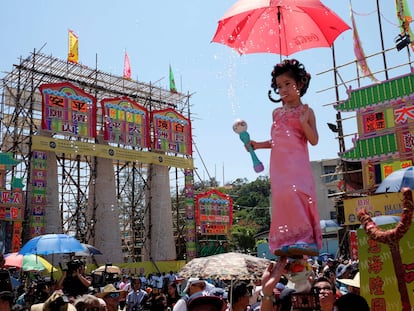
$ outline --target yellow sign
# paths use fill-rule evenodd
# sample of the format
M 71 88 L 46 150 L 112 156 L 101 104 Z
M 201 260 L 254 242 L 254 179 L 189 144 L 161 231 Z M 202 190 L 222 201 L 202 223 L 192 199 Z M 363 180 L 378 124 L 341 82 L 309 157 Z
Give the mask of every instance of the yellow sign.
M 352 225 L 360 223 L 357 217 L 357 212 L 361 209 L 365 208 L 371 216 L 390 215 L 396 215 L 400 216 L 402 211 L 402 192 L 396 193 L 387 193 L 370 196 L 356 198 L 344 200 L 345 225 Z
M 179 168 L 190 169 L 194 168 L 193 159 L 189 159 L 183 158 L 145 151 L 130 150 L 106 145 L 96 144 L 45 137 L 35 135 L 37 136 L 32 136 L 32 149 L 35 150 L 72 154 L 72 155 L 93 156 L 117 160 L 128 161 L 135 161 L 143 163 L 160 165 L 165 166 L 170 166 Z
M 364 229 L 358 229 L 357 233 L 358 237 L 358 246 L 361 295 L 367 300 L 371 310 L 380 310 L 393 311 L 408 310 L 403 305 L 402 300 L 408 298 L 409 301 L 405 301 L 405 306 L 410 305 L 409 311 L 414 305 L 414 266 L 414 227 L 412 224 L 406 234 L 398 241 L 393 241 L 393 248 L 388 244 L 377 242 L 369 238 Z M 380 228 L 384 231 L 395 228 L 396 224 L 381 225 Z M 408 297 L 404 297 L 399 290 L 400 286 L 408 291 Z M 400 277 L 396 278 L 399 273 Z

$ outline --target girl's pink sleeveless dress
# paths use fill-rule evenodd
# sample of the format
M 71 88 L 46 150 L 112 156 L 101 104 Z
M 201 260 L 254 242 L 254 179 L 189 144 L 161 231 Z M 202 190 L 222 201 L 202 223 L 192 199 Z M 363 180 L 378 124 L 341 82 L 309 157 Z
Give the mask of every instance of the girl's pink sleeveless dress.
M 322 246 L 322 237 L 319 214 L 317 207 L 314 178 L 309 160 L 308 145 L 299 119 L 299 115 L 302 105 L 296 108 L 276 108 L 273 113 L 273 122 L 271 130 L 272 144 L 270 166 L 270 175 L 272 198 L 271 224 L 269 236 L 269 244 L 271 252 L 297 244 L 313 244 L 320 250 Z

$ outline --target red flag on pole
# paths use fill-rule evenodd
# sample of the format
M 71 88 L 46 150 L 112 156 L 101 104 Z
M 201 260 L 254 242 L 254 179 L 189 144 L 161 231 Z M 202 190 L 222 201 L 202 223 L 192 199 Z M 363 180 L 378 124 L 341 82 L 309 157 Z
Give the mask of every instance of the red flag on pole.
M 130 61 L 127 53 L 125 50 L 124 61 L 124 68 L 123 77 L 126 79 L 131 79 L 131 70 Z

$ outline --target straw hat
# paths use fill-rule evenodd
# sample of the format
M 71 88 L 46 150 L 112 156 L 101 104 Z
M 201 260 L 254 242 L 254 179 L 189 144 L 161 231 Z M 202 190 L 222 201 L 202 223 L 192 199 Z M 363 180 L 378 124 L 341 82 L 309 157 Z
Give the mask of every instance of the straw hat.
M 354 277 L 353 279 L 338 279 L 338 281 L 346 285 L 358 288 L 360 288 L 360 274 L 361 273 L 357 272 Z
M 194 277 L 190 277 L 187 282 L 187 284 L 184 290 L 183 291 L 183 292 L 188 293 L 190 286 L 195 284 L 204 283 L 204 284 L 207 283 L 203 280 L 199 280 L 201 279 Z
M 120 293 L 120 298 L 122 295 L 126 295 L 126 292 L 121 290 L 117 290 L 113 284 L 108 284 L 106 285 L 105 285 L 101 291 L 101 292 L 95 294 L 95 296 L 99 298 L 103 298 L 107 296 L 108 294 L 113 293 Z
M 43 303 L 35 304 L 32 305 L 30 310 L 33 311 L 49 311 L 56 310 L 56 306 L 57 307 L 61 308 L 58 310 L 71 311 L 76 311 L 76 308 L 70 303 L 69 303 L 67 298 L 63 293 L 61 290 L 56 290 L 58 291 L 53 292 L 51 296 Z

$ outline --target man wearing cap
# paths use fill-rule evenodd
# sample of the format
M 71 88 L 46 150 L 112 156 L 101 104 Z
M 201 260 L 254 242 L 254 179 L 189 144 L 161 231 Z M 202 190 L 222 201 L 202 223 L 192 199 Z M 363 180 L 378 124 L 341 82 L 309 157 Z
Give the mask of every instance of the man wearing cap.
M 203 295 L 203 292 L 206 288 L 206 282 L 203 280 L 198 279 L 200 278 L 190 278 L 187 283 L 186 287 L 183 291 L 187 294 L 186 295 L 177 301 L 177 302 L 174 306 L 173 311 L 187 311 L 188 309 L 187 304 L 188 306 L 189 301 Z
M 118 311 L 118 307 L 119 301 L 121 294 L 124 291 L 120 290 L 117 290 L 113 284 L 107 284 L 102 290 L 101 292 L 96 294 L 96 297 L 101 298 L 104 300 L 107 308 L 107 311 Z

